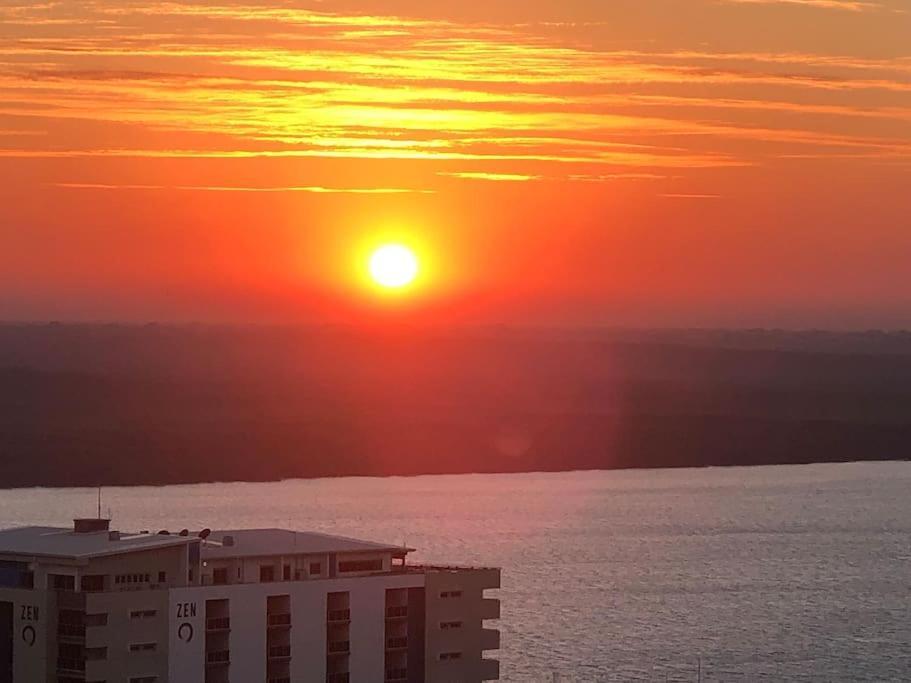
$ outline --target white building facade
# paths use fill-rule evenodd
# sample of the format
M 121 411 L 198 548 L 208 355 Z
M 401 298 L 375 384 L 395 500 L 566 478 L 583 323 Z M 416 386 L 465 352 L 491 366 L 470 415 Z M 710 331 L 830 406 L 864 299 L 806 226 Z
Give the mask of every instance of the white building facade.
M 499 618 L 499 601 L 483 593 L 500 587 L 499 569 L 484 568 L 412 566 L 405 562 L 410 549 L 321 534 L 270 529 L 128 534 L 110 530 L 108 520 L 76 520 L 73 528 L 29 527 L 0 531 L 0 683 L 420 683 L 470 683 L 499 679 L 499 663 L 484 654 L 499 647 L 499 632 L 489 622 Z

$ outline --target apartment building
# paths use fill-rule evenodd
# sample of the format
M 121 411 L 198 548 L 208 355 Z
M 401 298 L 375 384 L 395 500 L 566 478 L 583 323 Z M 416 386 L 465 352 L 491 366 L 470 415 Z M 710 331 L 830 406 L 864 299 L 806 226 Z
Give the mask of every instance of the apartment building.
M 109 519 L 76 519 L 72 528 L 30 527 L 0 530 L 0 683 L 419 683 L 469 683 L 499 679 L 499 663 L 484 654 L 499 647 L 499 632 L 488 623 L 499 618 L 499 601 L 484 592 L 499 587 L 499 569 L 411 565 L 406 560 L 412 549 L 317 533 L 272 529 L 124 533 L 110 529 Z

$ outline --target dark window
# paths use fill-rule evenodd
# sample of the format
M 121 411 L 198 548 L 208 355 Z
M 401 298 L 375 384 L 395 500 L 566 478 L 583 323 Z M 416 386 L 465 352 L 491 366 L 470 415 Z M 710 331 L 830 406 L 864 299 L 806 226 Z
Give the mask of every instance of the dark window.
M 338 564 L 338 571 L 342 573 L 376 571 L 381 571 L 383 568 L 383 559 L 375 559 L 373 560 L 358 560 L 340 561 Z
M 96 613 L 94 614 L 86 614 L 84 618 L 84 622 L 86 626 L 106 626 L 108 622 L 108 613 Z
M 311 562 L 309 565 L 309 575 L 317 575 L 321 574 L 321 562 Z
M 75 576 L 51 574 L 51 585 L 54 590 L 66 590 L 71 591 L 75 590 Z
M 274 581 L 274 567 L 271 565 L 261 565 L 260 568 L 260 582 L 270 582 Z
M 460 589 L 455 591 L 444 591 L 440 593 L 440 598 L 458 598 L 462 596 L 462 592 Z
M 158 574 L 158 583 L 166 583 L 167 577 L 166 572 L 164 571 L 159 571 Z
M 87 592 L 95 592 L 104 590 L 104 575 L 86 575 L 81 578 L 81 590 Z
M 154 618 L 157 614 L 157 610 L 138 610 L 129 612 L 132 619 L 137 619 Z
M 227 584 L 227 568 L 218 568 L 213 570 L 213 584 Z
M 441 653 L 439 657 L 440 661 L 451 660 L 456 660 L 461 659 L 463 653 L 459 652 L 447 652 L 445 653 Z
M 442 630 L 446 630 L 459 629 L 463 626 L 461 621 L 450 621 L 448 622 L 441 622 L 440 627 Z
M 287 581 L 291 580 L 291 566 L 289 565 L 284 565 L 283 568 L 283 581 Z
M 155 651 L 157 648 L 157 644 L 153 642 L 149 643 L 141 643 L 131 644 L 129 648 L 131 652 L 151 651 Z

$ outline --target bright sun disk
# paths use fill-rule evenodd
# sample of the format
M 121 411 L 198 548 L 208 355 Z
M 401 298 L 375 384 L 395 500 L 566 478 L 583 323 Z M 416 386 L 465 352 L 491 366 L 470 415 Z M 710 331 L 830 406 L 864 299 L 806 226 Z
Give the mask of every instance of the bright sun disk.
M 369 261 L 369 271 L 372 278 L 378 285 L 388 288 L 402 288 L 412 283 L 418 274 L 419 268 L 418 260 L 413 250 L 401 244 L 387 244 L 376 249 L 372 254 Z

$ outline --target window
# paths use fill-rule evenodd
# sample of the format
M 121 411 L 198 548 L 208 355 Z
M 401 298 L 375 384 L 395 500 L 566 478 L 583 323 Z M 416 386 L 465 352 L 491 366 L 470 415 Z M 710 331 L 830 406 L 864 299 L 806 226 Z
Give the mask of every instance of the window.
M 461 590 L 456 590 L 454 591 L 444 591 L 440 593 L 440 598 L 459 598 L 463 595 Z
M 136 652 L 153 651 L 157 650 L 157 643 L 151 642 L 144 643 L 138 643 L 130 644 L 129 648 L 130 652 Z
M 151 676 L 132 677 L 129 679 L 129 683 L 156 683 L 158 679 L 155 675 Z
M 87 592 L 92 592 L 103 591 L 104 589 L 105 575 L 85 575 L 81 577 L 80 585 L 81 583 L 81 590 Z
M 75 590 L 75 577 L 70 575 L 66 575 L 50 574 L 50 581 L 52 589 L 57 590 L 66 590 L 71 591 Z
M 461 659 L 463 653 L 459 652 L 446 652 L 440 654 L 439 657 L 440 661 L 455 660 Z
M 167 575 L 165 571 L 159 571 L 158 574 L 158 583 L 162 584 L 167 582 Z
M 87 626 L 106 626 L 108 622 L 108 613 L 97 613 L 95 614 L 86 614 L 84 618 L 84 624 Z
M 107 660 L 107 647 L 92 647 L 90 648 L 85 648 L 85 657 L 87 661 L 92 661 Z
M 372 560 L 356 560 L 342 561 L 338 563 L 338 571 L 342 573 L 376 571 L 381 571 L 383 568 L 383 559 L 374 559 Z
M 458 629 L 462 628 L 462 621 L 449 621 L 447 622 L 440 622 L 440 630 L 449 630 Z
M 213 584 L 227 584 L 227 568 L 218 568 L 213 570 Z
M 274 567 L 271 565 L 260 565 L 260 582 L 270 582 L 274 581 Z
M 311 562 L 309 565 L 309 575 L 321 575 L 321 562 Z
M 283 580 L 286 581 L 290 581 L 291 579 L 291 566 L 289 565 L 284 565 L 283 568 Z
M 157 610 L 151 609 L 153 610 L 139 610 L 131 611 L 130 614 L 131 619 L 139 619 L 154 618 L 157 614 Z

